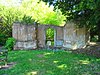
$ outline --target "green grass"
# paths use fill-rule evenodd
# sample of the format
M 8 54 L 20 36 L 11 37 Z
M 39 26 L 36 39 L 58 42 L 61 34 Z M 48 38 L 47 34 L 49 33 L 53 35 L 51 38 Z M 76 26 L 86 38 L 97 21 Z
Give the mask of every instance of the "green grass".
M 16 64 L 14 65 L 10 68 L 5 70 L 0 70 L 0 75 L 5 75 L 3 74 L 12 75 L 98 75 L 96 74 L 100 75 L 97 73 L 100 73 L 100 59 L 98 58 L 93 57 L 84 55 L 76 54 L 74 54 L 70 52 L 63 51 L 59 51 L 55 52 L 47 50 L 31 50 L 33 51 L 29 50 L 31 51 L 13 51 L 9 52 L 8 59 L 8 63 L 14 62 Z

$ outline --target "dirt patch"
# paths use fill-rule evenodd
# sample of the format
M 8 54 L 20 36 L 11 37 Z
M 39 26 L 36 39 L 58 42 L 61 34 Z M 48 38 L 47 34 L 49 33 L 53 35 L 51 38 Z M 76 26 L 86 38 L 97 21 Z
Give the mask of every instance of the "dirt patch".
M 10 62 L 12 63 L 8 63 L 7 65 L 0 66 L 0 70 L 3 69 L 8 69 L 12 67 L 17 63 L 14 62 Z
M 74 53 L 80 54 L 78 53 L 80 53 L 88 55 L 94 56 L 98 58 L 100 58 L 100 43 L 94 43 L 87 46 L 87 47 L 83 49 L 84 48 L 80 49 L 78 49 L 71 51 Z
M 45 56 L 43 54 L 39 54 L 38 53 L 37 57 L 41 58 Z

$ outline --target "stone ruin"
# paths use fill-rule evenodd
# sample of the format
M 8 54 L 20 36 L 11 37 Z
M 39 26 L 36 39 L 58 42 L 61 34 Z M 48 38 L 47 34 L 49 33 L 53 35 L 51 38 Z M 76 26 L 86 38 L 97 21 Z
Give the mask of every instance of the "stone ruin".
M 75 23 L 73 22 L 69 22 L 63 26 L 46 25 L 37 25 L 35 24 L 31 25 L 27 25 L 19 23 L 14 23 L 13 26 L 13 30 L 12 34 L 13 36 L 16 40 L 16 44 L 14 46 L 14 50 L 25 49 L 33 49 L 42 48 L 46 48 L 47 45 L 46 40 L 46 29 L 51 28 L 55 30 L 54 35 L 54 47 L 63 48 L 67 48 L 74 49 L 87 47 L 85 46 L 88 44 L 89 40 L 89 33 L 85 27 L 83 28 L 77 28 Z

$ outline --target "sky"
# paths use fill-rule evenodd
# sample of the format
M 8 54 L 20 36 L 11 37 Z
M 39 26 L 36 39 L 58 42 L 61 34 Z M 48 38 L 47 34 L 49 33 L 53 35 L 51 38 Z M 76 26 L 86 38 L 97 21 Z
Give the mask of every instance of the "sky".
M 11 6 L 20 6 L 20 5 L 23 0 L 0 0 L 0 5 Z M 52 4 L 51 6 L 49 7 L 53 9 L 54 8 Z M 49 5 L 49 3 L 46 4 Z
M 22 0 L 0 0 L 0 5 L 4 5 L 9 6 L 10 5 L 19 6 Z

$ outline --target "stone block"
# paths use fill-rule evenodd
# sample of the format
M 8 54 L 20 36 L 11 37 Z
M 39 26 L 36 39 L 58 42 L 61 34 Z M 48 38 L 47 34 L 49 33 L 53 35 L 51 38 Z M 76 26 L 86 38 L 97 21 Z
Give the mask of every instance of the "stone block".
M 15 47 L 14 45 L 14 49 L 36 49 L 37 48 L 36 41 L 35 39 L 35 41 L 31 41 L 23 42 L 16 42 Z
M 57 42 L 56 40 L 56 46 L 63 46 L 63 41 L 62 40 L 58 40 Z
M 56 36 L 57 40 L 63 40 L 63 28 L 59 27 L 57 27 L 56 32 Z
M 29 42 L 24 42 L 24 47 L 23 45 L 24 49 L 36 49 L 37 48 L 36 43 L 36 41 L 27 41 Z
M 18 28 L 18 41 L 27 41 L 27 26 L 25 25 L 19 25 Z
M 29 26 L 27 26 L 27 41 L 36 40 L 36 33 L 35 26 L 33 25 Z
M 12 28 L 12 34 L 15 39 L 18 39 L 18 26 L 17 25 L 13 25 Z

